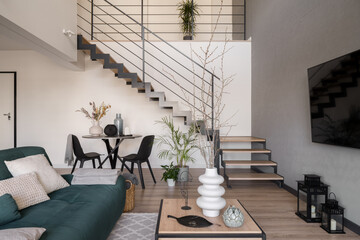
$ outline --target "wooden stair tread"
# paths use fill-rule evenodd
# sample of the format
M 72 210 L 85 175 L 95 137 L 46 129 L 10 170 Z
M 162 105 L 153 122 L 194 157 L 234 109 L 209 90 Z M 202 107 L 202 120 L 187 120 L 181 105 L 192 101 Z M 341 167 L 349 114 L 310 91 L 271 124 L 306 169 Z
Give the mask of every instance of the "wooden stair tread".
M 263 138 L 260 138 L 251 136 L 220 136 L 220 142 L 265 142 L 267 141 Z
M 265 149 L 223 149 L 221 150 L 225 153 L 236 153 L 234 152 L 241 153 L 271 153 L 271 150 Z
M 223 161 L 226 165 L 227 166 L 277 166 L 277 163 L 269 160 L 257 160 L 253 161 L 249 160 L 225 160 Z
M 229 178 L 229 180 L 281 180 L 282 182 L 283 178 L 283 177 L 277 174 L 273 173 L 228 173 L 227 175 Z

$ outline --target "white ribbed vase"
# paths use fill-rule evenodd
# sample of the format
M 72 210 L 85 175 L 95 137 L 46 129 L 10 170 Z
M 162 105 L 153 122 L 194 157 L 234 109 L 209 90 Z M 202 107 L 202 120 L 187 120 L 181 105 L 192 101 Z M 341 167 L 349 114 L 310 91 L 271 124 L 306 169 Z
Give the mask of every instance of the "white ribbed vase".
M 215 217 L 219 216 L 221 209 L 225 207 L 226 203 L 225 199 L 221 197 L 225 193 L 225 189 L 219 184 L 223 183 L 224 179 L 222 176 L 218 175 L 216 168 L 206 168 L 205 174 L 204 174 L 199 177 L 199 181 L 204 184 L 198 187 L 198 192 L 201 196 L 197 199 L 196 203 L 202 210 L 204 216 L 211 217 Z

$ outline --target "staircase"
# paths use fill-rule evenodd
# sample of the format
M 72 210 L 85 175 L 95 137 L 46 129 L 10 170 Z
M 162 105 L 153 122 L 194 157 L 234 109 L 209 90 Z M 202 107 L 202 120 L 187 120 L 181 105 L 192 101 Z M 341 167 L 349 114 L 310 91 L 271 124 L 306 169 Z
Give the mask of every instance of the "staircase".
M 356 52 L 357 53 L 352 54 L 351 59 L 342 60 L 336 70 L 331 71 L 329 75 L 321 80 L 312 90 L 310 94 L 311 102 L 311 119 L 324 118 L 324 110 L 327 108 L 336 107 L 336 99 L 346 97 L 348 88 L 357 87 L 360 76 L 359 66 L 360 64 L 360 51 Z
M 92 44 L 81 35 L 77 35 L 77 46 L 78 50 L 82 50 L 86 54 L 90 55 L 90 58 L 94 61 L 98 61 L 102 63 L 104 69 L 109 69 L 114 72 L 115 76 L 120 79 L 124 79 L 127 85 L 131 85 L 132 88 L 137 88 L 139 93 L 143 93 L 152 101 L 158 101 L 160 107 L 168 109 L 172 109 L 172 113 L 173 117 L 180 117 L 184 119 L 185 125 L 190 125 L 193 123 L 191 111 L 184 111 L 180 110 L 178 102 L 174 101 L 166 101 L 166 97 L 164 92 L 156 92 L 152 86 L 150 82 L 143 82 L 136 73 L 132 73 L 121 63 L 117 63 L 109 54 L 105 54 L 94 44 Z
M 221 165 L 224 169 L 223 173 L 228 188 L 232 188 L 231 187 L 230 181 L 274 181 L 279 184 L 281 188 L 283 184 L 284 178 L 277 173 L 277 163 L 271 160 L 271 150 L 266 149 L 266 140 L 262 138 L 247 136 L 221 136 L 220 141 L 221 146 L 220 153 Z M 251 160 L 244 160 L 240 159 L 236 160 L 228 160 L 224 159 L 224 154 L 238 154 L 241 153 L 247 153 L 252 155 Z M 226 143 L 251 143 L 251 149 L 233 148 L 225 148 Z M 273 173 L 266 173 L 257 168 L 260 167 L 273 168 Z M 254 160 L 255 155 L 264 155 L 267 160 Z M 244 168 L 248 168 L 246 172 L 244 172 Z

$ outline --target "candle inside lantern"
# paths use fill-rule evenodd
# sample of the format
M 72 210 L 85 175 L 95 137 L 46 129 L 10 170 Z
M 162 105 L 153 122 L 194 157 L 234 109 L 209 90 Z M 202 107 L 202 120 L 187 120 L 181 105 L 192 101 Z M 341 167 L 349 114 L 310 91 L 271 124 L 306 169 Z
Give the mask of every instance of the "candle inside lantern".
M 337 223 L 336 220 L 332 219 L 331 218 L 330 229 L 332 231 L 336 231 L 336 227 Z
M 316 209 L 315 205 L 311 205 L 311 218 L 316 218 Z

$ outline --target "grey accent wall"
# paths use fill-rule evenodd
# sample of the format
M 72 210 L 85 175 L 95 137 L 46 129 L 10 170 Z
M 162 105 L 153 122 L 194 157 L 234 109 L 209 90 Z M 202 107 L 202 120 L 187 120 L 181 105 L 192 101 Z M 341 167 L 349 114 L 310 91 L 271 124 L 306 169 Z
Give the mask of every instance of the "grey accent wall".
M 303 173 L 313 173 L 321 175 L 323 181 L 331 186 L 329 190 L 335 192 L 339 201 L 346 209 L 345 217 L 359 225 L 360 221 L 360 149 L 347 148 L 315 143 L 311 142 L 310 116 L 307 72 L 308 68 L 353 51 L 360 49 L 360 0 L 247 0 L 247 37 L 252 37 L 252 133 L 256 136 L 268 138 L 268 146 L 273 152 L 273 159 L 279 163 L 279 173 L 285 177 L 285 184 L 296 189 L 296 180 L 303 179 Z

